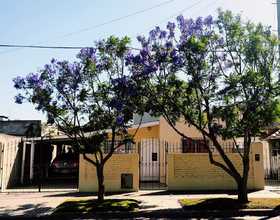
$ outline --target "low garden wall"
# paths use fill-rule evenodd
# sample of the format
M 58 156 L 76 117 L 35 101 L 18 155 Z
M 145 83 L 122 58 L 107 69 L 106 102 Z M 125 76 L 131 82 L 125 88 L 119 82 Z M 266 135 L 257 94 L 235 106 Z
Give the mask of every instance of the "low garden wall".
M 105 163 L 104 173 L 105 191 L 109 192 L 132 191 L 139 191 L 139 158 L 138 154 L 115 154 Z M 84 160 L 82 155 L 80 156 L 79 171 L 79 192 L 97 192 L 98 188 L 98 184 L 97 179 L 95 166 Z M 133 185 L 131 186 L 125 184 L 123 179 L 123 185 L 122 182 L 122 177 L 124 180 L 125 176 L 128 176 L 129 182 Z M 87 155 L 91 158 L 93 158 L 93 155 Z
M 169 190 L 231 190 L 237 188 L 236 184 L 232 177 L 227 174 L 220 168 L 210 164 L 208 153 L 169 153 L 167 156 L 167 184 Z M 248 189 L 264 189 L 264 178 L 263 155 L 263 148 L 262 143 L 252 143 L 252 151 L 250 155 L 250 167 L 248 183 Z M 230 158 L 238 168 L 239 172 L 242 172 L 242 162 L 240 157 L 238 153 L 228 153 Z M 219 155 L 214 154 L 214 159 L 221 162 L 222 161 Z

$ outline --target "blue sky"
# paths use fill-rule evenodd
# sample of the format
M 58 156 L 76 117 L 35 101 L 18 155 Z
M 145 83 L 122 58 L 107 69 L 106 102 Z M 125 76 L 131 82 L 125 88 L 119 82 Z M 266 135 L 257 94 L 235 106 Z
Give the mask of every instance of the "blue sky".
M 135 37 L 139 34 L 146 34 L 153 27 L 157 25 L 164 27 L 168 20 L 174 20 L 177 15 L 183 10 L 183 15 L 189 17 L 206 16 L 210 14 L 215 15 L 217 8 L 228 9 L 242 14 L 244 18 L 270 25 L 275 29 L 277 25 L 276 16 L 276 6 L 272 4 L 273 0 L 176 0 L 162 6 L 128 18 L 100 27 L 81 32 L 79 30 L 91 27 L 104 22 L 165 2 L 167 0 L 143 0 L 139 1 L 123 0 L 105 0 L 101 1 L 93 0 L 10 0 L 1 2 L 0 13 L 0 44 L 36 44 L 66 46 L 91 46 L 95 40 L 101 39 L 111 35 L 123 36 L 126 35 L 131 37 L 134 45 L 136 44 Z M 45 119 L 42 113 L 37 112 L 31 104 L 26 104 L 18 105 L 14 103 L 14 96 L 17 92 L 13 87 L 12 78 L 18 75 L 25 75 L 30 72 L 34 72 L 46 63 L 53 57 L 60 59 L 73 59 L 78 51 L 26 49 L 14 49 L 0 48 L 0 115 L 5 115 L 10 117 L 10 119 Z M 192 9 L 186 9 L 193 5 Z

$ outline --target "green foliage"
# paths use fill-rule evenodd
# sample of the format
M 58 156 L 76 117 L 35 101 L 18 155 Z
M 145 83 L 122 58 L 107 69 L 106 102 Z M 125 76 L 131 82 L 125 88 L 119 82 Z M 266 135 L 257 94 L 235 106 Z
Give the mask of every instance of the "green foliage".
M 108 212 L 109 211 L 132 211 L 139 207 L 139 202 L 135 200 L 131 199 L 124 200 L 122 199 L 107 199 L 101 202 L 94 200 L 90 199 L 92 200 L 78 200 L 68 201 L 64 202 L 57 207 L 56 208 L 52 214 L 52 215 L 56 216 L 65 215 L 76 215 L 94 213 L 98 211 Z
M 277 209 L 277 211 L 280 207 L 280 199 L 278 198 L 254 198 L 250 199 L 248 203 L 244 204 L 240 203 L 237 199 L 227 198 L 209 198 L 207 199 L 180 199 L 179 202 L 183 208 L 183 209 L 188 210 L 220 210 L 229 210 L 250 209 Z

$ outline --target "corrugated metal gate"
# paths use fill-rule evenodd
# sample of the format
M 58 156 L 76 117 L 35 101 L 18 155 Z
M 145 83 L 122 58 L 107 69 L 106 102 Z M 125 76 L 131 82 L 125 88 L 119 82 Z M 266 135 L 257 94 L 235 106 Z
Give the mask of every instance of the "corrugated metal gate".
M 166 188 L 166 150 L 167 148 L 164 142 L 157 139 L 143 139 L 139 144 L 139 152 L 140 160 L 139 164 L 140 178 L 140 189 L 151 189 Z

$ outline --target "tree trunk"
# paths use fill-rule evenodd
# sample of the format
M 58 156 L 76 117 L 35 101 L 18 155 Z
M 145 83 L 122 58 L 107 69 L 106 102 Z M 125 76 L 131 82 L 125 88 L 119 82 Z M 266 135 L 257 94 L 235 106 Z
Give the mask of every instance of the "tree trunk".
M 250 161 L 249 157 L 250 147 L 251 142 L 249 139 L 248 142 L 246 137 L 245 140 L 246 138 L 244 145 L 245 150 L 244 153 L 242 160 L 243 164 L 243 173 L 242 177 L 238 182 L 238 199 L 240 203 L 248 203 L 248 196 L 247 185 L 249 172 L 250 166 Z
M 97 172 L 98 184 L 98 201 L 103 201 L 104 199 L 105 188 L 104 183 L 104 175 L 103 170 L 104 172 L 104 166 L 102 165 L 98 165 L 96 168 Z
M 238 183 L 238 200 L 239 202 L 245 204 L 243 203 L 248 203 L 248 199 L 247 184 L 247 177 L 244 178 L 244 176 Z

